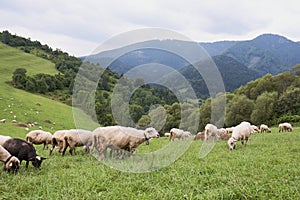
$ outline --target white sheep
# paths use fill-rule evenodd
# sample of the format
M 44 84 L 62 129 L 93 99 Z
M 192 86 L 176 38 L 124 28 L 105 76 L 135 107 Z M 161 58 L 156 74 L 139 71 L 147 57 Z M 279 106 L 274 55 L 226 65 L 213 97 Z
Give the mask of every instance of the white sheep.
M 1 118 L 0 123 L 5 123 L 6 121 L 6 119 L 2 119 Z
M 178 138 L 180 140 L 184 140 L 184 139 L 192 136 L 192 134 L 190 132 L 186 131 L 176 128 L 172 128 L 170 131 L 170 137 L 169 141 L 174 141 L 175 138 Z
M 250 135 L 253 130 L 250 123 L 248 122 L 242 122 L 234 128 L 231 136 L 228 140 L 228 145 L 230 150 L 231 150 L 235 149 L 236 143 L 237 141 L 241 140 L 241 143 L 246 145 L 246 144 L 249 139 Z
M 71 155 L 73 154 L 73 150 L 75 150 L 75 147 L 83 146 L 86 151 L 86 152 L 90 153 L 94 146 L 94 139 L 93 134 L 91 131 L 79 129 L 72 129 L 67 132 L 66 132 L 64 136 L 64 140 L 65 140 L 63 148 L 62 155 L 65 155 L 65 152 L 68 146 L 70 147 L 69 151 Z
M 205 127 L 204 133 L 205 137 L 204 140 L 207 141 L 209 139 L 215 138 L 218 139 L 218 129 L 215 125 L 211 124 L 207 124 Z
M 102 154 L 104 153 L 104 157 L 106 158 L 106 154 L 107 148 L 120 150 L 119 149 L 125 150 L 128 151 L 131 156 L 135 151 L 138 146 L 144 142 L 148 145 L 151 138 L 158 138 L 159 134 L 155 129 L 151 127 L 144 130 L 140 130 L 133 128 L 129 127 L 117 126 L 109 126 L 107 127 L 101 127 L 97 128 L 93 131 L 94 135 L 95 147 L 98 152 L 98 159 L 100 160 Z
M 52 134 L 49 132 L 44 131 L 40 130 L 32 130 L 34 131 L 30 131 L 27 135 L 26 133 L 26 141 L 32 144 L 44 144 L 43 149 L 45 149 L 45 146 L 48 150 L 48 144 L 51 144 L 52 142 Z
M 19 168 L 20 164 L 20 160 L 16 157 L 11 155 L 5 148 L 0 145 L 0 161 L 4 162 L 4 170 L 10 171 L 14 171 L 16 172 Z
M 264 132 L 271 133 L 271 132 L 270 128 L 266 125 L 265 124 L 261 124 L 260 127 L 260 132 L 263 133 Z
M 279 124 L 279 132 L 284 132 L 285 131 L 292 132 L 293 130 L 293 128 L 291 124 L 286 122 L 284 123 Z
M 251 125 L 251 126 L 253 130 L 252 134 L 253 133 L 259 133 L 259 131 L 260 131 L 258 127 L 254 125 Z
M 59 148 L 58 149 L 61 154 L 64 146 L 65 141 L 64 138 L 65 133 L 69 131 L 67 130 L 59 130 L 55 132 L 52 137 L 52 148 L 51 146 L 49 155 L 51 155 L 55 147 Z

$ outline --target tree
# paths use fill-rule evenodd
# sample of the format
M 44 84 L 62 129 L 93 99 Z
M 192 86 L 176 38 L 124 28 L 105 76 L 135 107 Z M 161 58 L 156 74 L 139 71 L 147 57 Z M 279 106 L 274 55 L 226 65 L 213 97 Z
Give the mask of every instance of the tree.
M 299 100 L 300 94 L 300 88 L 292 88 L 292 87 L 285 92 L 285 93 L 280 96 L 276 106 L 276 112 L 278 116 L 285 115 L 300 115 L 300 104 Z
M 44 77 L 43 77 L 39 80 L 37 80 L 37 90 L 39 93 L 44 94 L 48 91 L 48 86 Z
M 144 112 L 144 111 L 143 107 L 139 105 L 133 104 L 134 105 L 130 105 L 129 108 L 129 112 L 132 119 L 135 123 L 138 122 L 138 121 L 142 116 Z
M 278 98 L 278 94 L 277 92 L 273 92 L 269 93 L 270 92 L 266 92 L 262 94 L 256 99 L 254 106 L 254 109 L 251 115 L 251 121 L 255 124 L 259 124 L 266 123 L 266 121 L 271 120 L 274 115 L 274 109 L 275 103 Z
M 26 79 L 26 74 L 27 70 L 23 68 L 17 68 L 13 73 L 12 79 L 12 83 L 14 87 L 21 89 L 25 89 L 26 85 L 27 77 Z
M 233 126 L 238 124 L 243 121 L 250 121 L 251 117 L 250 118 L 253 109 L 254 107 L 254 101 L 249 99 L 244 95 L 235 95 L 231 101 L 227 104 L 227 114 L 225 120 L 226 127 L 227 126 Z

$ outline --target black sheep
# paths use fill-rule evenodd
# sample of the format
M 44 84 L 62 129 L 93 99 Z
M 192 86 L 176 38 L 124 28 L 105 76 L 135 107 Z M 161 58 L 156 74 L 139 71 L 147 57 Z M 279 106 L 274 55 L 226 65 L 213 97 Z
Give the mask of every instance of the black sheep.
M 29 162 L 30 160 L 32 163 L 32 164 L 35 168 L 39 168 L 40 167 L 43 160 L 46 159 L 41 157 L 36 154 L 36 151 L 33 145 L 29 143 L 24 140 L 16 138 L 14 138 L 7 140 L 3 145 L 3 147 L 12 155 L 16 157 L 22 162 L 22 160 L 25 160 L 26 162 L 26 168 L 28 168 Z

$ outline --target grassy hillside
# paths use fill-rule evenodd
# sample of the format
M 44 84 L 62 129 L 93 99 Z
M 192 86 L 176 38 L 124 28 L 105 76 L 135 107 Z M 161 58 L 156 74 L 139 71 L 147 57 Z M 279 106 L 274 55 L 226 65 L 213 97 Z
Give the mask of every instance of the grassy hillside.
M 14 135 L 18 137 L 24 138 L 26 131 L 24 128 L 14 126 L 14 123 L 11 122 L 15 115 L 18 123 L 33 122 L 38 122 L 43 129 L 49 131 L 53 126 L 52 132 L 59 129 L 64 129 L 75 128 L 72 111 L 71 107 L 55 101 L 14 88 L 6 82 L 11 80 L 12 74 L 16 68 L 26 68 L 28 75 L 32 75 L 38 73 L 54 74 L 59 72 L 55 68 L 54 64 L 49 61 L 42 59 L 30 54 L 24 53 L 24 52 L 0 43 L 0 119 L 7 119 L 6 123 L 0 124 L 0 134 L 5 135 Z M 86 129 L 97 126 L 93 123 L 89 123 L 91 120 L 83 114 L 82 116 L 86 119 L 87 123 Z M 42 121 L 50 120 L 56 124 L 49 124 Z M 33 127 L 30 129 L 36 129 L 39 127 Z

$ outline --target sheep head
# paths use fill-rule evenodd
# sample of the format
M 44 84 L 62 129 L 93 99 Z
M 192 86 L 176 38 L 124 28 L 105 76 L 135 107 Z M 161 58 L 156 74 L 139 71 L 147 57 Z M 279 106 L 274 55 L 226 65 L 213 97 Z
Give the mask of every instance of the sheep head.
M 228 139 L 228 143 L 227 141 L 230 150 L 236 149 L 235 148 L 237 140 L 235 138 L 231 137 Z
M 5 163 L 3 170 L 5 171 L 12 172 L 17 172 L 19 168 L 20 164 L 20 163 L 19 159 L 14 156 L 10 156 Z
M 47 159 L 39 156 L 35 156 L 37 157 L 34 157 L 28 160 L 31 161 L 33 166 L 36 168 L 40 168 L 41 165 L 43 160 Z
M 154 128 L 150 127 L 151 128 L 147 128 L 144 133 L 144 135 L 146 142 L 147 146 L 149 143 L 149 139 L 154 138 L 158 138 L 160 135 L 159 134 Z

